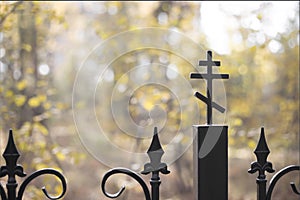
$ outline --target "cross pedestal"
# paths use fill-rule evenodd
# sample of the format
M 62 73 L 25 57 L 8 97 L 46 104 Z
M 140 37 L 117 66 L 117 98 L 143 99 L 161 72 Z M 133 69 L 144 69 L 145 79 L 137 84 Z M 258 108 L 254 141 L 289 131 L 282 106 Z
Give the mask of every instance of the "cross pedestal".
M 194 179 L 195 193 L 195 200 L 228 200 L 228 126 L 224 125 L 213 125 L 212 110 L 214 108 L 223 114 L 225 112 L 225 108 L 213 101 L 212 83 L 214 79 L 229 79 L 229 74 L 214 74 L 212 68 L 214 66 L 220 67 L 221 61 L 212 61 L 212 51 L 207 51 L 207 60 L 203 60 L 199 61 L 199 66 L 207 66 L 207 74 L 195 73 L 191 73 L 190 78 L 195 79 L 206 79 L 207 86 L 206 91 L 206 96 L 205 96 L 198 92 L 194 93 L 196 97 L 207 105 L 207 125 L 194 125 L 194 171 L 195 175 Z
M 194 134 L 196 134 L 194 140 L 194 153 L 194 163 L 194 172 L 195 200 L 228 200 L 228 126 L 220 125 L 194 125 Z

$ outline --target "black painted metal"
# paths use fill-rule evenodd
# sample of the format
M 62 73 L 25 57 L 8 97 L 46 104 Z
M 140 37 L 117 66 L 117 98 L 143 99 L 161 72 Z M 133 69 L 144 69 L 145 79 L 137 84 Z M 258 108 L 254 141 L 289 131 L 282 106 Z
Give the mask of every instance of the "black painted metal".
M 204 125 L 202 126 L 194 126 L 196 134 L 196 137 L 194 143 L 194 175 L 195 199 L 200 200 L 228 200 L 228 126 L 217 126 L 212 125 L 210 126 Z
M 129 176 L 136 180 L 139 183 L 143 190 L 145 197 L 146 200 L 151 200 L 151 198 L 149 190 L 146 184 L 142 178 L 135 172 L 128 169 L 122 168 L 114 168 L 106 173 L 103 178 L 101 185 L 102 190 L 105 195 L 110 198 L 116 198 L 120 196 L 124 191 L 125 190 L 125 186 L 122 186 L 122 187 L 117 193 L 113 194 L 108 193 L 105 188 L 106 183 L 109 177 L 116 174 L 124 174 Z
M 256 148 L 254 152 L 257 158 L 257 161 L 251 163 L 251 167 L 248 171 L 248 172 L 253 174 L 258 170 L 259 174 L 256 180 L 257 186 L 257 199 L 260 200 L 265 200 L 266 198 L 266 184 L 267 182 L 265 172 L 273 173 L 275 171 L 272 167 L 272 163 L 268 162 L 267 160 L 268 154 L 269 156 L 270 151 L 267 145 L 265 137 L 264 128 L 261 128 L 261 132 L 259 141 Z
M 213 96 L 212 87 L 212 83 L 213 79 L 229 79 L 229 74 L 213 74 L 212 67 L 215 66 L 220 66 L 222 62 L 218 61 L 213 61 L 212 58 L 212 53 L 211 51 L 207 51 L 207 60 L 200 60 L 199 62 L 199 66 L 207 66 L 207 74 L 193 73 L 191 73 L 190 78 L 193 79 L 206 79 L 207 83 L 207 87 L 206 94 L 207 92 L 207 97 L 204 96 L 198 92 L 195 93 L 195 96 L 202 101 L 207 104 L 207 124 L 209 125 L 213 124 L 212 115 L 212 108 L 214 108 L 223 113 L 225 112 L 225 108 L 224 108 L 213 101 L 213 99 L 212 94 Z
M 150 181 L 151 189 L 151 198 L 150 195 L 149 190 L 146 184 L 142 178 L 135 172 L 128 169 L 122 168 L 116 168 L 109 171 L 105 174 L 101 184 L 102 190 L 105 195 L 110 198 L 116 198 L 120 196 L 125 189 L 124 185 L 117 193 L 113 194 L 106 192 L 105 187 L 108 178 L 113 175 L 118 174 L 124 174 L 129 176 L 136 180 L 140 184 L 143 189 L 144 194 L 146 200 L 159 200 L 159 187 L 161 183 L 159 173 L 165 174 L 169 174 L 171 172 L 167 168 L 167 163 L 161 163 L 161 159 L 164 153 L 159 140 L 158 135 L 157 127 L 154 128 L 154 133 L 151 144 L 147 152 L 151 162 L 144 164 L 144 170 L 140 173 L 145 174 L 153 173 Z
M 267 158 L 270 152 L 270 151 L 267 144 L 264 131 L 264 128 L 261 128 L 261 132 L 258 144 L 254 152 L 257 158 L 257 161 L 251 163 L 251 168 L 247 171 L 252 174 L 258 171 L 260 173 L 259 174 L 256 180 L 257 186 L 257 200 L 271 200 L 272 193 L 275 186 L 279 179 L 282 177 L 286 174 L 293 171 L 300 171 L 300 166 L 291 165 L 291 166 L 286 167 L 275 174 L 272 178 L 270 182 L 269 188 L 266 187 L 267 181 L 265 173 L 266 172 L 272 173 L 276 171 L 272 168 L 272 163 L 267 161 Z M 294 183 L 291 183 L 291 185 L 292 189 L 295 194 L 300 195 Z
M 270 181 L 270 183 L 266 197 L 266 200 L 270 200 L 272 195 L 273 189 L 274 189 L 276 184 L 280 178 L 284 176 L 286 174 L 293 171 L 300 171 L 300 166 L 290 165 L 292 166 L 288 166 L 282 169 L 275 174 Z M 296 194 L 300 195 L 300 194 L 297 190 L 295 184 L 292 182 L 291 184 L 290 182 L 293 192 Z
M 150 163 L 146 163 L 144 166 L 144 170 L 141 173 L 146 175 L 152 172 L 152 176 L 150 181 L 152 194 L 152 200 L 159 200 L 159 187 L 161 183 L 159 175 L 159 171 L 163 174 L 169 174 L 170 172 L 167 168 L 167 167 L 166 163 L 161 163 L 161 159 L 164 153 L 159 140 L 158 135 L 157 126 L 156 128 L 155 126 L 154 131 L 153 139 L 147 153 L 150 159 Z
M 294 193 L 298 195 L 300 195 L 300 191 L 298 191 L 298 189 L 296 187 L 294 182 L 290 182 L 291 187 Z M 299 165 L 298 167 L 297 165 L 298 169 L 296 170 L 299 170 Z
M 53 200 L 61 199 L 65 195 L 67 186 L 66 181 L 63 175 L 59 172 L 53 169 L 43 169 L 35 172 L 28 176 L 20 186 L 18 193 L 17 192 L 18 183 L 15 176 L 23 177 L 27 176 L 26 175 L 23 170 L 22 166 L 17 164 L 17 161 L 20 155 L 18 151 L 13 138 L 13 133 L 10 129 L 9 134 L 8 142 L 5 150 L 3 156 L 6 162 L 6 166 L 1 166 L 0 171 L 0 177 L 5 177 L 7 174 L 8 178 L 6 185 L 7 191 L 7 195 L 3 187 L 0 182 L 0 191 L 2 200 L 22 200 L 24 192 L 29 183 L 34 179 L 42 175 L 53 175 L 57 177 L 61 181 L 62 187 L 62 193 L 56 197 L 52 197 L 43 186 L 42 190 L 47 198 Z
M 194 125 L 195 130 L 194 149 L 194 168 L 195 174 L 194 178 L 195 196 L 196 200 L 224 200 L 228 199 L 228 127 L 224 125 L 218 126 L 213 125 L 212 108 L 214 108 L 223 114 L 225 112 L 225 108 L 213 101 L 212 83 L 214 79 L 229 79 L 229 74 L 214 74 L 212 67 L 215 66 L 221 66 L 221 61 L 212 61 L 212 52 L 207 50 L 207 60 L 199 60 L 199 66 L 207 66 L 207 74 L 195 73 L 190 73 L 190 79 L 206 79 L 207 86 L 206 91 L 206 97 L 199 92 L 195 92 L 194 96 L 207 104 L 207 125 Z

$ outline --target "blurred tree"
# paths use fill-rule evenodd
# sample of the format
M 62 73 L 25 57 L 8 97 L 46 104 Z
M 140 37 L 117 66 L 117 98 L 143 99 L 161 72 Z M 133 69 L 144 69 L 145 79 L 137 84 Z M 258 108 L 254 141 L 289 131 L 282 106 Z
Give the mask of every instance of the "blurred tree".
M 227 85 L 232 89 L 227 91 L 229 106 L 231 127 L 233 136 L 231 142 L 240 147 L 244 146 L 246 141 L 252 149 L 258 136 L 252 130 L 254 127 L 265 126 L 270 134 L 270 144 L 274 146 L 276 150 L 278 147 L 296 149 L 300 147 L 297 141 L 299 135 L 298 131 L 299 111 L 298 104 L 299 106 L 299 44 L 297 44 L 298 30 L 298 20 L 294 19 L 288 22 L 286 32 L 277 34 L 275 38 L 267 35 L 261 30 L 254 30 L 251 28 L 239 27 L 237 31 L 242 37 L 242 41 L 229 56 L 222 56 L 224 68 L 230 70 L 232 84 Z M 254 12 L 261 24 L 266 16 L 262 13 L 271 4 L 267 4 Z M 241 16 L 237 16 L 238 23 L 240 23 L 245 19 Z M 296 9 L 296 15 L 299 15 L 299 10 Z M 289 137 L 286 141 L 282 139 Z
M 52 141 L 52 137 L 49 131 L 48 122 L 50 118 L 68 107 L 69 106 L 59 101 L 56 97 L 56 89 L 53 87 L 51 73 L 51 50 L 47 45 L 52 38 L 47 35 L 53 23 L 59 24 L 62 23 L 63 17 L 56 14 L 48 5 L 37 2 L 1 2 L 0 29 L 0 49 L 1 53 L 0 62 L 0 79 L 1 83 L 0 88 L 0 127 L 1 133 L 7 133 L 11 127 L 15 133 L 17 145 L 22 155 L 19 161 L 21 162 L 27 172 L 43 168 L 50 166 L 62 170 L 61 161 L 66 161 L 67 156 L 79 157 L 78 153 L 69 151 L 67 147 L 62 147 Z M 30 199 L 38 199 L 42 198 L 36 192 L 34 186 L 28 194 Z M 7 134 L 1 134 L 1 138 L 6 138 Z M 52 187 L 56 192 L 60 188 Z
M 36 2 L 1 2 L 0 25 L 0 126 L 1 132 L 7 132 L 8 127 L 16 130 L 16 137 L 23 155 L 22 159 L 33 164 L 25 168 L 39 168 L 44 166 L 54 166 L 61 167 L 59 163 L 68 156 L 79 158 L 77 154 L 52 142 L 48 122 L 59 114 L 60 118 L 70 117 L 69 113 L 60 111 L 68 111 L 70 107 L 57 99 L 69 100 L 75 75 L 84 56 L 90 49 L 86 48 L 95 45 L 95 41 L 101 41 L 121 32 L 142 27 L 163 27 L 181 31 L 209 50 L 210 46 L 199 25 L 202 20 L 200 10 L 201 4 L 193 2 L 67 2 L 44 3 Z M 243 24 L 250 17 L 244 13 L 234 15 L 230 12 L 222 10 L 239 24 L 231 31 L 230 38 L 238 36 L 241 42 L 237 44 L 231 39 L 230 45 L 232 49 L 231 55 L 214 55 L 215 59 L 223 61 L 220 71 L 230 73 L 230 80 L 225 82 L 228 106 L 228 121 L 230 129 L 230 142 L 231 156 L 246 159 L 244 168 L 238 164 L 239 172 L 235 181 L 244 181 L 237 186 L 246 185 L 233 199 L 246 199 L 249 194 L 247 182 L 249 178 L 245 168 L 249 167 L 247 159 L 255 147 L 260 126 L 265 125 L 269 144 L 272 153 L 269 159 L 273 161 L 279 151 L 285 153 L 291 150 L 293 155 L 299 151 L 299 21 L 299 5 L 294 16 L 287 25 L 286 31 L 273 36 L 265 34 L 262 29 L 247 27 Z M 114 101 L 120 106 L 126 104 L 126 89 L 136 85 L 137 81 L 126 73 L 143 59 L 152 62 L 162 62 L 161 57 L 165 65 L 176 62 L 178 72 L 189 80 L 190 66 L 170 53 L 163 53 L 159 51 L 142 51 L 129 54 L 115 61 L 111 67 L 112 80 L 107 82 L 97 102 L 96 109 L 102 120 L 99 122 L 109 134 L 108 137 L 118 145 L 125 148 L 129 147 L 139 152 L 144 151 L 149 145 L 137 140 L 135 144 L 125 142 L 129 137 L 121 133 L 108 110 L 112 100 L 106 96 L 114 89 L 115 84 L 123 84 Z M 150 123 L 148 113 L 158 104 L 166 111 L 168 120 L 165 130 L 168 134 L 162 136 L 162 141 L 167 143 L 169 138 L 180 124 L 192 119 L 189 112 L 179 116 L 178 101 L 166 88 L 150 86 L 137 89 L 130 99 L 129 108 L 132 119 L 138 124 L 146 125 Z M 189 151 L 174 163 L 172 173 L 166 179 L 170 185 L 162 188 L 164 197 L 172 199 L 189 198 L 192 190 L 192 152 Z M 82 185 L 89 185 L 91 191 L 99 186 L 90 180 L 94 175 L 88 166 L 84 166 L 90 177 L 84 179 L 80 177 L 80 183 L 66 198 L 73 199 L 81 194 L 84 199 L 88 193 L 83 192 Z M 273 6 L 271 1 L 250 12 L 251 20 L 263 26 L 268 23 L 266 10 Z M 169 82 L 177 80 L 168 78 L 167 71 L 154 66 L 149 73 Z M 296 160 L 295 156 L 284 156 L 280 162 L 281 166 Z M 64 24 L 68 29 L 64 31 L 51 32 Z M 187 94 L 187 103 L 198 100 Z M 199 103 L 201 116 L 205 117 L 203 105 Z M 128 118 L 121 118 L 124 126 L 128 123 Z M 159 113 L 156 117 L 161 121 L 163 116 Z M 239 174 L 241 170 L 245 170 L 244 177 Z M 56 47 L 67 46 L 64 50 Z M 53 61 L 59 56 L 58 63 Z M 181 87 L 177 90 L 184 92 Z M 184 145 L 179 143 L 178 148 Z

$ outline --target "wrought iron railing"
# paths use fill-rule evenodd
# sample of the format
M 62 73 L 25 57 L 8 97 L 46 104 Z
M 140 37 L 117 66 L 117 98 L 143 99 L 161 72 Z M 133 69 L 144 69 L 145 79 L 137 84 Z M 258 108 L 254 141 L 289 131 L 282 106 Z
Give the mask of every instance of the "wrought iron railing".
M 20 186 L 17 193 L 18 184 L 16 180 L 16 176 L 25 177 L 26 175 L 21 165 L 17 164 L 18 159 L 20 155 L 15 144 L 12 130 L 10 130 L 7 145 L 5 150 L 3 156 L 6 162 L 6 166 L 1 166 L 0 171 L 0 177 L 8 176 L 6 186 L 7 190 L 4 189 L 0 182 L 0 192 L 1 200 L 22 200 L 24 192 L 29 183 L 36 178 L 42 175 L 53 175 L 57 177 L 61 182 L 62 187 L 62 191 L 60 195 L 56 197 L 51 196 L 47 191 L 45 187 L 41 188 L 47 198 L 51 200 L 56 200 L 60 199 L 65 195 L 67 188 L 66 180 L 62 174 L 58 171 L 53 169 L 42 169 L 35 172 L 28 176 Z M 165 174 L 169 174 L 170 172 L 167 167 L 167 164 L 160 161 L 164 153 L 161 145 L 159 140 L 157 128 L 154 128 L 154 133 L 151 144 L 147 152 L 151 162 L 144 164 L 144 169 L 141 173 L 145 175 L 152 173 L 150 182 L 151 188 L 151 194 L 147 185 L 139 174 L 129 169 L 123 168 L 116 168 L 112 169 L 105 174 L 102 180 L 101 188 L 103 192 L 107 197 L 112 198 L 116 198 L 120 196 L 123 192 L 125 190 L 125 186 L 122 187 L 118 193 L 112 194 L 108 193 L 105 188 L 107 182 L 110 177 L 116 174 L 124 174 L 129 176 L 136 180 L 139 183 L 143 190 L 144 194 L 146 200 L 159 200 L 159 187 L 161 183 L 159 173 Z
M 147 186 L 143 179 L 135 172 L 128 169 L 122 168 L 116 168 L 109 171 L 105 174 L 103 179 L 102 182 L 102 190 L 105 195 L 110 198 L 116 198 L 120 196 L 125 189 L 124 185 L 120 190 L 120 191 L 115 194 L 110 194 L 106 192 L 105 187 L 106 182 L 109 177 L 115 174 L 125 174 L 131 177 L 137 181 L 139 183 L 143 190 L 145 197 L 146 200 L 159 200 L 159 187 L 161 183 L 159 173 L 165 174 L 169 174 L 170 172 L 167 168 L 166 164 L 161 162 L 161 159 L 164 153 L 164 152 L 161 146 L 158 135 L 157 127 L 154 128 L 154 133 L 152 141 L 147 153 L 150 159 L 150 162 L 144 165 L 144 169 L 141 173 L 145 175 L 152 173 L 152 176 L 150 181 L 151 189 L 151 196 Z
M 270 200 L 272 196 L 273 191 L 278 180 L 288 173 L 294 171 L 300 171 L 300 166 L 292 165 L 286 167 L 282 169 L 275 174 L 270 181 L 270 183 L 268 189 L 267 188 L 267 181 L 265 173 L 266 172 L 272 173 L 276 171 L 273 168 L 272 163 L 267 161 L 267 158 L 270 152 L 270 151 L 267 144 L 264 131 L 264 128 L 261 128 L 261 131 L 259 140 L 256 148 L 254 152 L 257 158 L 257 161 L 251 163 L 251 168 L 247 171 L 252 174 L 256 172 L 260 173 L 259 174 L 256 180 L 257 186 L 257 200 Z M 297 189 L 294 182 L 289 183 L 291 184 L 292 191 L 296 194 L 300 196 L 300 192 Z
M 28 176 L 22 183 L 19 188 L 18 193 L 17 190 L 18 184 L 16 180 L 16 176 L 22 177 L 26 177 L 22 166 L 17 164 L 18 159 L 20 155 L 15 144 L 12 130 L 10 130 L 7 145 L 5 150 L 3 156 L 6 162 L 6 166 L 1 166 L 0 171 L 0 177 L 8 176 L 6 185 L 7 193 L 0 182 L 0 192 L 1 200 L 23 200 L 24 191 L 31 181 L 40 176 L 45 175 L 52 175 L 57 177 L 61 181 L 62 187 L 62 191 L 60 195 L 56 197 L 52 197 L 47 191 L 45 187 L 41 188 L 47 198 L 51 200 L 55 200 L 60 199 L 65 195 L 67 188 L 66 181 L 64 177 L 59 171 L 52 169 L 42 169 L 35 172 Z
M 6 162 L 6 166 L 1 166 L 0 171 L 0 177 L 8 176 L 6 187 L 6 191 L 0 183 L 0 192 L 1 200 L 22 200 L 23 198 L 24 192 L 29 183 L 36 178 L 42 175 L 54 175 L 61 181 L 62 191 L 60 195 L 56 197 L 51 196 L 47 191 L 45 187 L 41 188 L 46 197 L 51 200 L 57 200 L 62 198 L 65 194 L 67 190 L 66 178 L 58 171 L 53 169 L 42 169 L 35 172 L 28 176 L 22 183 L 17 192 L 18 184 L 15 176 L 24 177 L 26 176 L 22 166 L 17 164 L 18 159 L 20 155 L 15 144 L 12 130 L 10 130 L 7 145 L 3 155 Z M 144 169 L 141 173 L 146 174 L 153 173 L 150 181 L 151 189 L 151 193 L 149 190 L 147 185 L 141 176 L 137 173 L 129 169 L 123 168 L 115 168 L 108 171 L 103 177 L 101 185 L 102 190 L 105 195 L 110 198 L 117 198 L 125 191 L 125 185 L 116 194 L 111 194 L 105 189 L 110 177 L 116 174 L 125 174 L 137 181 L 143 190 L 145 199 L 148 200 L 159 200 L 159 187 L 161 183 L 159 173 L 165 174 L 169 174 L 166 164 L 161 162 L 161 159 L 164 153 L 159 140 L 157 128 L 155 128 L 152 141 L 147 153 L 150 159 L 149 163 L 145 164 Z M 256 180 L 257 186 L 257 200 L 271 200 L 274 189 L 280 179 L 287 174 L 293 171 L 300 171 L 300 166 L 292 165 L 286 167 L 277 172 L 270 181 L 268 189 L 267 186 L 267 181 L 265 172 L 271 173 L 275 172 L 271 162 L 267 161 L 267 158 L 270 152 L 265 137 L 264 128 L 262 128 L 259 140 L 256 148 L 254 152 L 257 158 L 257 161 L 251 163 L 251 168 L 247 171 L 252 174 L 258 171 L 258 176 Z M 300 196 L 300 192 L 297 188 L 294 182 L 291 182 L 291 189 L 295 194 Z

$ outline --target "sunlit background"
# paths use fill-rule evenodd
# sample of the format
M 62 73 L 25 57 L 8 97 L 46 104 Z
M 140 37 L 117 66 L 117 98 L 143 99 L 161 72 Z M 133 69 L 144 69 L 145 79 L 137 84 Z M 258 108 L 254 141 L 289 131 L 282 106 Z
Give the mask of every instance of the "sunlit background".
M 271 152 L 269 159 L 277 171 L 283 167 L 292 164 L 299 164 L 299 2 L 127 2 L 12 2 L 1 1 L 0 9 L 0 151 L 4 151 L 9 127 L 14 130 L 16 143 L 21 154 L 19 161 L 24 167 L 27 173 L 46 167 L 53 167 L 62 171 L 68 180 L 68 192 L 64 199 L 105 199 L 100 189 L 100 182 L 105 172 L 110 169 L 107 163 L 102 163 L 81 142 L 73 118 L 72 100 L 73 88 L 77 73 L 95 47 L 110 38 L 124 31 L 148 27 L 155 27 L 169 29 L 182 33 L 204 49 L 197 59 L 205 59 L 205 50 L 212 50 L 214 59 L 222 61 L 220 72 L 230 74 L 230 79 L 223 82 L 226 94 L 216 100 L 228 108 L 224 119 L 216 122 L 229 124 L 229 200 L 249 200 L 256 199 L 256 175 L 247 174 L 250 163 L 255 160 L 254 151 L 261 126 L 265 126 L 266 136 Z M 170 88 L 154 85 L 143 86 L 133 92 L 127 105 L 133 122 L 142 128 L 130 134 L 147 136 L 148 140 L 135 139 L 132 143 L 127 134 L 122 133 L 112 117 L 111 104 L 122 107 L 131 88 L 155 74 L 156 78 L 171 83 L 183 77 L 189 81 L 194 90 L 203 92 L 205 88 L 205 81 L 189 80 L 189 75 L 197 67 L 197 60 L 186 61 L 171 53 L 157 50 L 141 50 L 124 55 L 114 61 L 104 75 L 101 84 L 96 91 L 95 106 L 95 113 L 88 112 L 81 116 L 80 120 L 84 121 L 87 137 L 95 138 L 90 131 L 89 122 L 96 112 L 99 122 L 110 141 L 116 145 L 128 151 L 145 152 L 149 144 L 150 128 L 156 123 L 165 122 L 162 137 L 163 146 L 166 147 L 170 139 L 174 139 L 177 148 L 184 148 L 189 138 L 184 138 L 188 133 L 189 123 L 205 124 L 205 106 L 190 94 L 185 94 L 186 98 L 178 100 Z M 161 192 L 161 200 L 193 199 L 192 147 L 190 146 L 180 158 L 170 165 L 171 174 L 162 177 Z M 141 189 L 130 178 L 119 177 L 111 180 L 109 191 L 115 192 L 124 184 L 129 185 L 121 199 L 143 199 Z M 273 199 L 298 199 L 292 194 L 288 182 L 295 181 L 299 184 L 299 174 L 295 173 L 280 182 L 280 186 L 275 189 Z M 31 200 L 44 198 L 40 188 L 47 179 L 34 182 L 26 194 L 26 199 Z M 124 158 L 123 164 L 140 173 L 144 163 Z M 159 63 L 147 71 L 127 73 L 138 65 L 143 65 L 147 69 L 147 63 Z M 101 67 L 101 60 L 88 60 L 96 72 Z M 100 144 L 94 147 L 103 153 L 106 149 L 105 145 L 94 133 Z M 48 188 L 54 194 L 60 191 L 59 184 L 53 183 Z M 180 100 L 186 102 L 185 107 L 190 113 L 180 113 L 183 108 Z M 84 108 L 88 105 L 77 101 L 76 108 Z M 199 112 L 200 117 L 194 123 L 193 112 Z M 178 86 L 175 91 L 186 92 L 185 88 Z M 128 123 L 127 118 L 121 118 L 121 125 Z M 196 104 L 199 109 L 193 109 L 192 104 Z M 1 184 L 5 185 L 5 179 L 1 179 Z M 178 131 L 176 138 L 171 134 Z M 114 90 L 114 99 L 110 94 Z M 2 158 L 0 164 L 5 165 Z M 145 182 L 150 179 L 146 175 Z M 126 44 L 132 41 L 122 41 Z M 160 65 L 166 66 L 163 70 Z M 140 38 L 147 40 L 145 36 Z

